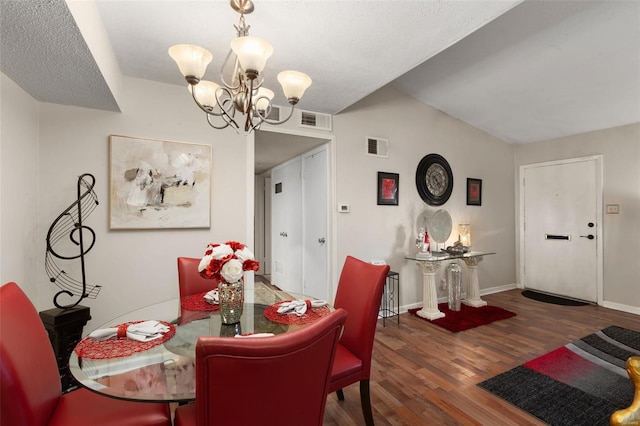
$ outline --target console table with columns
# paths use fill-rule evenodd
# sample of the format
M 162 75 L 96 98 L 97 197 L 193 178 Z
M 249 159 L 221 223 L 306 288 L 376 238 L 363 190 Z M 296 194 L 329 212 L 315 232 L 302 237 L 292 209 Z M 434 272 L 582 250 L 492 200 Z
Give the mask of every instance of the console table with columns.
M 475 252 L 471 252 L 462 254 L 451 254 L 444 252 L 433 253 L 425 257 L 415 254 L 404 256 L 409 260 L 414 260 L 421 269 L 423 276 L 423 308 L 415 313 L 419 316 L 431 320 L 441 318 L 446 315 L 438 309 L 438 300 L 435 276 L 436 271 L 442 262 L 452 260 L 462 259 L 465 263 L 469 274 L 466 298 L 461 302 L 469 306 L 476 307 L 485 306 L 487 303 L 480 298 L 479 282 L 477 269 L 479 263 L 483 260 L 484 256 L 495 254 L 491 252 Z

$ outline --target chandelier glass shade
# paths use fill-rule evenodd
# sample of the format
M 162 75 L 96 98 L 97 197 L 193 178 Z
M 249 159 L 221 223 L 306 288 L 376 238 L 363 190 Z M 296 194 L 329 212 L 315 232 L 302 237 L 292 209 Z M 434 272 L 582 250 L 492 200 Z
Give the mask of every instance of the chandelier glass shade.
M 253 12 L 253 3 L 249 0 L 230 0 L 231 5 L 240 15 L 239 25 L 235 26 L 237 37 L 231 41 L 229 52 L 220 70 L 220 84 L 202 79 L 213 56 L 208 50 L 198 46 L 183 44 L 174 45 L 169 48 L 168 53 L 177 64 L 180 71 L 188 83 L 188 89 L 199 108 L 206 113 L 207 120 L 210 126 L 217 129 L 223 129 L 230 126 L 237 130 L 243 129 L 246 134 L 259 128 L 263 122 L 275 125 L 284 123 L 292 116 L 294 108 L 312 82 L 309 76 L 301 72 L 291 70 L 280 72 L 277 77 L 286 98 L 291 107 L 289 113 L 284 119 L 276 120 L 268 118 L 271 113 L 274 92 L 262 86 L 264 79 L 263 73 L 268 59 L 273 53 L 273 46 L 265 40 L 248 35 L 249 26 L 245 22 L 244 15 Z M 244 123 L 239 125 L 235 118 L 236 112 L 241 115 Z

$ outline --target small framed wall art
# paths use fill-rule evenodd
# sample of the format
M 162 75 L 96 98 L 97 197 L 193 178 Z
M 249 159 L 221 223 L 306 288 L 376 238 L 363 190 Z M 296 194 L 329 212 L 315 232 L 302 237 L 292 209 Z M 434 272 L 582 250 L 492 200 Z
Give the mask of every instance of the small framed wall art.
M 377 185 L 377 205 L 392 205 L 397 206 L 399 201 L 399 174 L 395 173 L 378 172 Z
M 482 180 L 473 178 L 467 178 L 467 200 L 466 204 L 471 205 L 482 206 Z

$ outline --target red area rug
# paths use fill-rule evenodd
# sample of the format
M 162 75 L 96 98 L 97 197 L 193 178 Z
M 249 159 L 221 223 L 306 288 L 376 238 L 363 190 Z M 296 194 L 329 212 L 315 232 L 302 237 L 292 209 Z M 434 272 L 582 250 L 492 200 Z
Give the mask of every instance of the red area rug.
M 446 329 L 452 332 L 458 332 L 488 324 L 492 322 L 516 316 L 516 313 L 494 306 L 484 306 L 476 308 L 468 306 L 463 304 L 460 311 L 451 311 L 448 307 L 447 303 L 442 303 L 438 305 L 438 309 L 445 314 L 445 317 L 433 320 L 429 320 L 416 315 L 416 312 L 422 309 L 421 307 L 407 310 L 410 314 Z
M 640 332 L 615 326 L 611 326 L 592 334 L 584 337 L 478 384 L 481 387 L 552 426 L 584 426 L 609 425 L 610 416 L 614 411 L 628 407 L 632 402 L 634 395 L 634 387 L 625 368 L 627 359 L 640 353 Z

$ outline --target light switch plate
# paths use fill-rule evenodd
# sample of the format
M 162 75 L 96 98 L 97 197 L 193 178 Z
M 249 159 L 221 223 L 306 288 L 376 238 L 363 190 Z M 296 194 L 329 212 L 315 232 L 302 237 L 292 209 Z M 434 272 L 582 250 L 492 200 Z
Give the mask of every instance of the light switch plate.
M 606 207 L 606 214 L 619 214 L 619 205 L 617 204 L 607 204 Z

